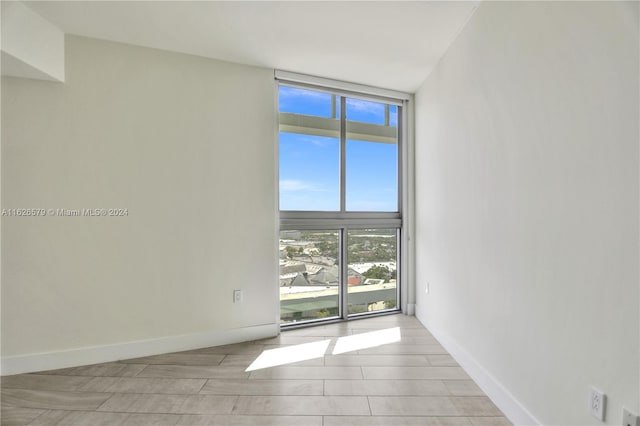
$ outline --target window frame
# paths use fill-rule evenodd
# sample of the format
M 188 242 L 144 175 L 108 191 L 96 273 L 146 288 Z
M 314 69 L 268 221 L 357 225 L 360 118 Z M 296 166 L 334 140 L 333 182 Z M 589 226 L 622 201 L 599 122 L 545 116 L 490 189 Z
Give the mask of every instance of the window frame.
M 340 148 L 340 211 L 332 211 L 280 210 L 279 189 L 278 196 L 279 231 L 292 230 L 338 230 L 340 234 L 339 258 L 341 274 L 341 283 L 339 287 L 340 312 L 337 320 L 342 321 L 365 316 L 399 312 L 413 314 L 413 304 L 408 302 L 415 296 L 411 294 L 408 280 L 411 275 L 408 269 L 410 241 L 408 228 L 409 218 L 408 213 L 413 200 L 409 198 L 412 170 L 409 170 L 409 126 L 413 95 L 395 91 L 275 70 L 276 95 L 279 91 L 279 87 L 284 86 L 319 91 L 340 97 L 340 132 L 339 140 Z M 397 128 L 397 211 L 346 211 L 346 149 L 347 139 L 346 98 L 396 105 L 398 109 Z M 389 228 L 397 229 L 396 270 L 397 278 L 397 308 L 362 314 L 348 314 L 348 307 L 348 263 L 346 245 L 349 230 Z M 280 325 L 286 328 L 326 321 L 322 319 Z M 279 107 L 277 107 L 277 131 L 278 139 L 276 143 L 279 153 Z M 276 105 L 280 104 L 276 98 Z

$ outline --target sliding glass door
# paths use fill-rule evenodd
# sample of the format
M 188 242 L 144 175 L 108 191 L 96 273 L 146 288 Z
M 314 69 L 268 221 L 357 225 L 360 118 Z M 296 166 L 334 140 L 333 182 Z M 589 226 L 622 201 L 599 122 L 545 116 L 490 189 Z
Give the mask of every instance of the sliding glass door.
M 401 165 L 402 101 L 347 94 L 327 88 L 303 87 L 281 82 L 279 86 L 279 184 L 280 206 L 280 290 L 281 324 L 287 325 L 387 312 L 398 310 L 400 305 L 400 240 L 402 232 L 401 196 L 402 192 Z

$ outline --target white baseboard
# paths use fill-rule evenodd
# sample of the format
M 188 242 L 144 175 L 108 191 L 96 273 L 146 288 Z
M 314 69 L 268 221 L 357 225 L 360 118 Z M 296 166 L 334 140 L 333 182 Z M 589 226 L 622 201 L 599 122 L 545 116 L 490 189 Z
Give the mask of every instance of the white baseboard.
M 197 333 L 107 345 L 78 348 L 60 351 L 4 357 L 1 360 L 1 375 L 9 375 L 64 368 L 100 363 L 160 354 L 242 342 L 276 336 L 279 332 L 279 324 L 274 323 L 228 330 Z
M 457 343 L 454 339 L 442 332 L 418 315 L 416 315 L 417 319 L 424 325 L 484 392 L 515 426 L 537 426 L 542 424 L 499 382 L 479 363 Z

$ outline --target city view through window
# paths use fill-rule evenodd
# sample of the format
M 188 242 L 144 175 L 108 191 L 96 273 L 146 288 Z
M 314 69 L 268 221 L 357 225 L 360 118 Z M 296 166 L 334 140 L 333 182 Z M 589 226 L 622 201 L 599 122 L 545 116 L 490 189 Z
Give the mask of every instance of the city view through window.
M 281 322 L 286 323 L 327 318 L 335 318 L 339 316 L 341 271 L 339 263 L 339 234 L 338 230 L 302 231 L 281 231 L 280 238 L 280 280 Z M 347 264 L 348 314 L 355 314 L 395 309 L 397 305 L 396 267 L 397 257 L 397 229 L 363 229 L 347 231 Z
M 401 228 L 399 161 L 399 120 L 401 109 L 398 104 L 373 101 L 307 88 L 279 85 L 279 193 L 281 217 L 280 248 L 280 289 L 281 321 L 283 325 L 395 310 L 399 308 L 399 244 Z

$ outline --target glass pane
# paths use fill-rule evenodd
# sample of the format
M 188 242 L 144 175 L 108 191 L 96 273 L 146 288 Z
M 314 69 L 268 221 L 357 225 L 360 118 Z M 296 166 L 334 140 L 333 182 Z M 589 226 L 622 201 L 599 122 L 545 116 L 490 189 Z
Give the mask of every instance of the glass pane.
M 289 230 L 280 232 L 280 293 L 281 323 L 284 324 L 335 317 L 339 317 L 339 282 L 340 278 L 338 249 L 339 231 L 335 230 L 308 231 Z
M 283 86 L 279 86 L 279 112 L 299 114 L 324 117 L 328 118 L 332 116 L 332 95 L 327 93 L 306 89 Z
M 280 86 L 279 161 L 280 210 L 309 211 L 340 211 L 340 185 L 339 181 L 340 161 L 339 119 L 335 117 L 336 99 L 332 95 L 317 91 Z
M 286 133 L 280 133 L 279 163 L 280 170 L 279 174 L 280 210 L 323 211 L 340 211 L 339 178 L 339 140 L 335 138 Z
M 397 274 L 396 270 L 398 229 L 365 229 L 363 230 L 349 230 L 347 235 L 348 257 L 348 307 L 350 315 L 362 313 L 397 309 Z
M 346 151 L 346 211 L 377 211 L 391 212 L 398 211 L 397 154 L 397 145 L 351 140 L 347 140 Z
M 389 108 L 390 123 L 389 121 L 390 126 L 397 127 L 398 111 L 398 107 L 394 105 L 390 105 Z
M 385 124 L 385 104 L 381 103 L 350 98 L 346 98 L 346 104 L 347 120 L 352 121 L 382 125 Z
M 398 136 L 397 127 L 398 107 L 374 102 L 351 99 L 347 99 L 346 144 L 346 211 L 353 211 L 394 212 L 398 210 Z

